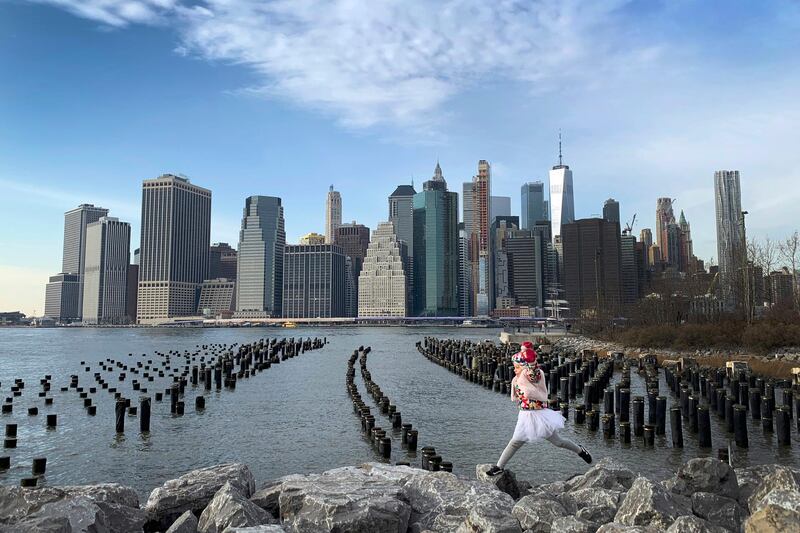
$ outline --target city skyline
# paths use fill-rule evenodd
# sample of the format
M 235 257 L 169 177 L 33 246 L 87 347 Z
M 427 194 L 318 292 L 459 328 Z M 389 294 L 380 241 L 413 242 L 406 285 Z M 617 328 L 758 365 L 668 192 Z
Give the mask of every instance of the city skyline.
M 445 95 L 408 115 L 440 118 L 440 123 L 410 124 L 399 119 L 402 93 L 385 92 L 387 115 L 359 122 L 358 98 L 345 110 L 340 90 L 328 104 L 297 89 L 294 96 L 266 94 L 252 66 L 190 48 L 190 26 L 173 33 L 165 23 L 175 14 L 144 1 L 152 16 L 138 18 L 122 14 L 111 1 L 102 9 L 65 11 L 52 6 L 18 1 L 0 4 L 0 19 L 7 25 L 0 53 L 2 71 L 19 74 L 1 89 L 0 115 L 15 133 L 0 145 L 0 222 L 4 226 L 0 264 L 0 308 L 43 313 L 43 285 L 58 269 L 62 235 L 52 229 L 63 224 L 64 212 L 86 202 L 110 209 L 110 215 L 131 223 L 133 248 L 140 233 L 140 182 L 166 172 L 180 172 L 213 191 L 211 241 L 237 243 L 241 203 L 248 195 L 261 194 L 284 198 L 288 243 L 311 231 L 324 232 L 325 188 L 333 181 L 343 197 L 343 220 L 355 220 L 373 229 L 385 218 L 385 198 L 401 183 L 421 183 L 438 157 L 456 190 L 474 174 L 475 160 L 486 159 L 492 164 L 492 195 L 512 196 L 512 215 L 520 215 L 520 185 L 534 180 L 548 183 L 547 170 L 557 163 L 557 129 L 564 131 L 564 162 L 574 170 L 575 219 L 599 213 L 597 197 L 618 199 L 622 225 L 638 213 L 634 234 L 655 226 L 653 215 L 656 197 L 676 197 L 675 214 L 683 210 L 691 223 L 695 255 L 704 260 L 717 255 L 712 172 L 730 167 L 741 172 L 742 209 L 749 210 L 747 236 L 780 238 L 795 228 L 800 159 L 791 148 L 800 107 L 787 88 L 797 87 L 797 61 L 788 51 L 797 48 L 798 9 L 780 1 L 757 7 L 729 7 L 722 4 L 643 7 L 624 3 L 612 9 L 605 4 L 586 16 L 568 2 L 555 14 L 583 32 L 570 33 L 573 55 L 558 56 L 558 69 L 541 71 L 543 82 L 533 87 L 520 76 L 502 70 L 503 58 L 521 66 L 526 57 L 491 58 L 478 74 L 498 73 L 498 85 L 477 90 L 443 64 L 440 77 L 424 72 L 410 79 L 444 83 Z M 609 35 L 633 20 L 646 38 L 621 32 L 601 65 L 591 65 L 587 44 L 609 44 Z M 527 43 L 558 32 L 532 23 L 529 33 L 516 28 L 508 35 Z M 437 24 L 445 34 L 454 26 L 435 12 L 418 26 L 423 32 Z M 727 32 L 716 24 L 720 13 L 754 31 Z M 58 96 L 49 96 L 34 88 L 59 80 Z M 450 45 L 453 52 L 470 53 L 473 45 L 458 38 Z M 70 59 L 71 77 L 58 75 L 64 53 Z M 278 85 L 294 78 L 285 72 L 268 75 Z M 493 40 L 510 28 L 501 25 L 491 31 Z M 759 28 L 769 28 L 769 40 L 756 37 Z M 371 43 L 384 38 L 366 30 Z M 483 16 L 496 16 L 495 8 L 486 7 Z M 676 31 L 673 23 L 692 20 Z M 376 77 L 383 90 L 392 84 Z M 598 101 L 604 102 L 606 111 L 596 111 Z

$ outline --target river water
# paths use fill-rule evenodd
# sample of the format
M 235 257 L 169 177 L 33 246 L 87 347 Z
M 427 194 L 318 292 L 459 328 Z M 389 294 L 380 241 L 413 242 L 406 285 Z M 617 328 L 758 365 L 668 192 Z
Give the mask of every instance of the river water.
M 193 469 L 225 462 L 242 462 L 250 466 L 259 485 L 282 474 L 314 472 L 379 459 L 360 432 L 360 419 L 355 415 L 345 387 L 346 362 L 351 352 L 360 345 L 373 347 L 367 362 L 373 379 L 419 433 L 419 446 L 434 446 L 444 461 L 452 461 L 455 473 L 474 477 L 475 464 L 495 462 L 513 432 L 517 411 L 508 397 L 468 382 L 423 358 L 414 345 L 426 335 L 475 339 L 497 338 L 497 329 L 339 327 L 335 328 L 238 328 L 234 329 L 118 328 L 0 329 L 0 395 L 8 397 L 15 378 L 26 381 L 22 396 L 14 399 L 13 413 L 0 415 L 0 423 L 18 423 L 18 447 L 0 451 L 11 458 L 12 469 L 0 472 L 0 484 L 18 485 L 20 478 L 29 476 L 33 457 L 47 457 L 47 475 L 39 481 L 47 485 L 117 482 L 134 487 L 143 497 L 162 482 Z M 76 391 L 59 392 L 76 373 L 82 387 L 94 386 L 93 373 L 100 370 L 98 363 L 109 357 L 129 364 L 155 357 L 154 352 L 196 350 L 198 345 L 243 343 L 283 336 L 328 338 L 329 344 L 320 350 L 307 352 L 237 383 L 236 390 L 207 391 L 186 387 L 186 415 L 171 416 L 169 401 L 152 403 L 151 433 L 139 435 L 137 418 L 127 417 L 124 437 L 115 433 L 113 395 L 101 389 L 94 395 L 98 415 L 88 416 Z M 601 431 L 593 432 L 569 419 L 562 435 L 585 445 L 597 459 L 611 455 L 636 472 L 666 478 L 688 459 L 717 452 L 698 450 L 695 439 L 684 426 L 684 449 L 672 449 L 670 434 L 656 438 L 656 448 L 645 448 L 634 436 L 632 445 L 622 445 L 619 439 L 605 441 Z M 543 442 L 524 446 L 508 465 L 520 478 L 536 484 L 566 478 L 589 468 L 577 456 Z M 750 448 L 733 450 L 736 465 L 778 462 L 800 467 L 797 432 L 792 429 L 793 447 L 777 449 L 774 435 L 763 434 L 760 426 L 750 420 Z M 713 449 L 727 446 L 730 438 L 712 411 Z M 139 393 L 132 390 L 129 377 L 125 382 L 112 381 L 110 372 L 103 375 L 137 406 Z M 38 397 L 39 379 L 52 374 L 51 407 Z M 420 461 L 402 450 L 398 437 L 393 443 L 392 461 Z M 169 376 L 145 384 L 150 396 L 169 387 Z M 195 413 L 194 395 L 206 395 L 206 410 Z M 45 414 L 58 413 L 56 430 L 46 429 Z M 633 372 L 632 395 L 643 394 L 644 385 Z M 355 378 L 364 400 L 371 403 L 358 371 Z M 375 408 L 376 425 L 391 426 Z M 28 416 L 27 407 L 39 406 L 39 416 Z M 93 367 L 85 373 L 81 360 Z

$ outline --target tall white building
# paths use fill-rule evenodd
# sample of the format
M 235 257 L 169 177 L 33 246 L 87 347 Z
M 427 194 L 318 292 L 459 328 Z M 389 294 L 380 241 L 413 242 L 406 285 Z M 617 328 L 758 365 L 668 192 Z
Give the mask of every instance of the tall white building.
M 127 280 L 130 257 L 130 224 L 111 217 L 102 217 L 96 222 L 88 224 L 86 228 L 86 246 L 82 306 L 82 319 L 85 324 L 120 324 L 128 321 L 126 304 L 127 298 Z
M 720 286 L 723 298 L 728 305 L 735 304 L 733 300 L 735 281 L 745 259 L 745 249 L 744 245 L 739 171 L 723 171 L 715 171 L 714 179 L 715 183 L 715 203 L 717 238 L 718 259 L 720 278 Z
M 332 184 L 327 195 L 326 208 L 325 242 L 328 244 L 334 244 L 336 233 L 337 228 L 342 225 L 342 201 L 340 193 L 334 189 Z
M 383 222 L 373 232 L 359 279 L 358 304 L 358 317 L 402 317 L 407 316 L 407 279 L 405 269 L 404 253 L 405 243 L 397 239 L 392 222 Z
M 571 223 L 575 221 L 573 187 L 573 176 L 569 166 L 563 164 L 561 149 L 561 141 L 559 135 L 559 164 L 553 167 L 549 172 L 550 192 L 550 204 L 552 227 L 552 237 L 554 244 L 557 238 L 560 238 L 562 225 Z
M 65 213 L 63 250 L 62 273 L 77 274 L 79 286 L 77 293 L 77 300 L 74 304 L 78 311 L 78 319 L 82 313 L 83 305 L 82 301 L 83 295 L 82 287 L 85 264 L 86 232 L 87 225 L 97 221 L 108 214 L 108 209 L 97 207 L 92 204 L 83 204 Z
M 209 258 L 211 206 L 211 191 L 192 184 L 185 178 L 167 174 L 154 179 L 144 180 L 142 194 L 142 213 L 137 318 L 138 323 L 157 323 L 167 318 L 196 315 L 197 288 L 207 278 Z

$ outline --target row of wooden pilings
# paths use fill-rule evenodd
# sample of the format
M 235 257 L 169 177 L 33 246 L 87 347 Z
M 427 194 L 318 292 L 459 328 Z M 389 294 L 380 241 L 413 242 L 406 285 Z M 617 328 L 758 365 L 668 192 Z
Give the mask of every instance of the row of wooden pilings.
M 126 418 L 139 417 L 139 431 L 144 437 L 150 434 L 152 411 L 152 400 L 148 394 L 148 386 L 154 386 L 157 378 L 172 379 L 172 383 L 162 391 L 154 391 L 155 402 L 159 403 L 168 397 L 171 416 L 183 416 L 186 408 L 183 400 L 187 388 L 220 391 L 224 389 L 235 391 L 237 379 L 246 379 L 279 363 L 308 351 L 320 349 L 328 343 L 326 338 L 291 339 L 263 339 L 247 344 L 223 344 L 197 345 L 194 352 L 173 350 L 165 353 L 155 351 L 155 358 L 146 359 L 148 354 L 141 354 L 143 360 L 132 362 L 110 358 L 97 362 L 98 370 L 91 376 L 92 386 L 82 387 L 79 374 L 70 375 L 68 384 L 59 388 L 62 393 L 75 392 L 89 417 L 97 414 L 97 390 L 106 390 L 114 401 L 114 427 L 118 436 L 125 433 Z M 32 463 L 32 477 L 22 478 L 19 483 L 24 487 L 34 487 L 46 472 L 47 457 L 34 457 Z M 2 407 L 2 415 L 13 416 L 14 399 L 22 396 L 25 389 L 24 379 L 16 379 Z M 37 396 L 49 407 L 55 405 L 52 393 L 52 375 L 46 375 L 40 381 L 41 388 Z M 5 429 L 4 448 L 12 450 L 18 447 L 18 423 L 7 423 Z M 134 392 L 139 392 L 138 406 L 123 394 L 122 386 L 127 383 Z M 198 393 L 194 399 L 195 409 L 198 413 L 206 409 L 206 396 Z M 56 430 L 59 415 L 49 412 L 46 416 L 46 428 Z M 0 460 L 0 472 L 8 470 L 12 467 L 12 455 L 1 455 Z M 80 364 L 86 374 L 92 371 L 92 365 L 82 360 Z M 28 407 L 29 418 L 38 415 L 39 406 Z
M 401 412 L 397 410 L 397 407 L 372 379 L 371 374 L 367 368 L 367 357 L 372 348 L 362 346 L 353 352 L 347 363 L 346 382 L 348 392 L 353 402 L 354 409 L 361 419 L 362 430 L 384 460 L 391 460 L 392 440 L 391 435 L 381 428 L 375 425 L 375 418 L 370 409 L 363 400 L 354 381 L 355 373 L 355 362 L 359 362 L 360 372 L 367 391 L 373 399 L 380 414 L 387 418 L 391 425 L 391 432 L 396 436 L 399 431 L 400 442 L 402 447 L 407 450 L 409 458 L 415 458 L 419 439 L 418 430 L 413 428 L 413 424 L 403 421 Z M 422 468 L 427 470 L 452 472 L 453 466 L 451 462 L 444 461 L 432 445 L 420 448 Z M 410 466 L 410 461 L 399 461 L 395 464 Z

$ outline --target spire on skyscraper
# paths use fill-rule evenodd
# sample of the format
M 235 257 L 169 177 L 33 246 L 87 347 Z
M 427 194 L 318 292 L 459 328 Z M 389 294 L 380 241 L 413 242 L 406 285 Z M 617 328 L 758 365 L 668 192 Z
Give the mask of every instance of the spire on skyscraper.
M 435 168 L 434 175 L 432 179 L 435 181 L 442 181 L 444 180 L 441 168 L 438 160 L 437 158 L 437 163 Z
M 559 129 L 559 166 L 563 166 L 562 157 L 562 138 L 561 129 Z

